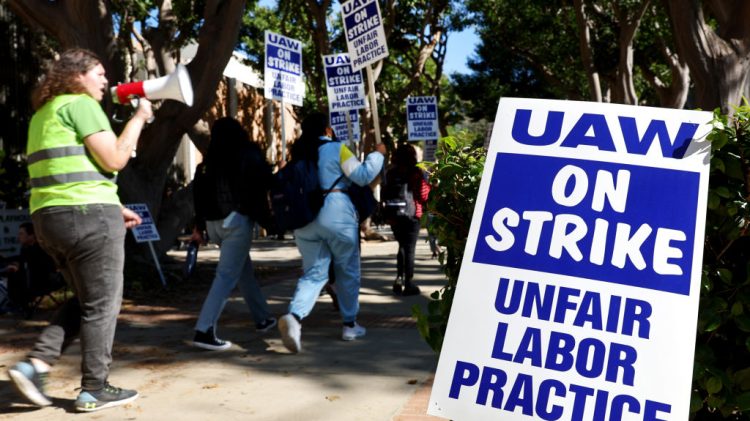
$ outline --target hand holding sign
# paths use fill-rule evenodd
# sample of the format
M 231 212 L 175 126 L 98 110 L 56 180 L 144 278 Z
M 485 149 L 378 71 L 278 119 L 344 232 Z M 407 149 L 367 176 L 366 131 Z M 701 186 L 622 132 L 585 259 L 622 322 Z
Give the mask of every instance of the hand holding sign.
M 142 220 L 138 214 L 126 207 L 124 207 L 121 209 L 126 228 L 132 228 L 140 224 L 141 224 Z

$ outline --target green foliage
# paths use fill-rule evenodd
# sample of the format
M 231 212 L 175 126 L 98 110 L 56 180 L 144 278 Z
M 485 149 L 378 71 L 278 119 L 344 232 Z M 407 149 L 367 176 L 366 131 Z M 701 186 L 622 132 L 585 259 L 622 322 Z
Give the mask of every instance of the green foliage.
M 750 265 L 750 215 L 748 178 L 750 167 L 750 106 L 746 104 L 735 109 L 733 117 L 723 115 L 717 110 L 714 115 L 713 130 L 708 138 L 712 146 L 712 155 L 708 199 L 704 261 L 697 336 L 691 409 L 696 420 L 725 418 L 750 420 Z
M 440 261 L 447 278 L 446 286 L 432 294 L 426 313 L 418 306 L 414 306 L 413 311 L 420 333 L 437 353 L 441 348 L 464 251 L 478 191 L 487 151 L 473 141 L 478 137 L 463 131 L 454 135 L 441 139 L 435 163 L 425 164 L 432 180 L 440 180 L 434 183 L 428 201 L 428 212 L 434 216 L 428 228 L 432 234 L 436 235 L 439 243 L 443 246 Z
M 480 42 L 468 64 L 472 74 L 453 76 L 460 96 L 470 102 L 467 106 L 468 113 L 475 121 L 482 118 L 493 120 L 499 98 L 505 96 L 539 98 L 556 98 L 579 99 L 586 95 L 586 82 L 580 58 L 575 17 L 570 7 L 557 0 L 535 0 L 522 2 L 507 0 L 467 0 L 467 8 L 474 14 Z
M 471 118 L 493 120 L 497 100 L 502 96 L 582 100 L 592 99 L 581 49 L 581 31 L 576 16 L 574 2 L 557 0 L 529 0 L 522 2 L 510 0 L 466 0 L 466 7 L 474 19 L 481 40 L 469 62 L 472 74 L 453 76 L 460 97 L 471 101 L 466 107 Z M 659 105 L 663 95 L 671 86 L 673 76 L 667 54 L 676 49 L 666 8 L 659 2 L 650 2 L 642 17 L 638 18 L 638 12 L 645 3 L 640 0 L 588 0 L 584 2 L 589 28 L 592 61 L 605 101 L 618 101 L 616 94 L 623 66 L 624 45 L 620 45 L 620 36 L 626 24 L 639 22 L 633 43 L 632 74 L 635 91 L 639 104 Z

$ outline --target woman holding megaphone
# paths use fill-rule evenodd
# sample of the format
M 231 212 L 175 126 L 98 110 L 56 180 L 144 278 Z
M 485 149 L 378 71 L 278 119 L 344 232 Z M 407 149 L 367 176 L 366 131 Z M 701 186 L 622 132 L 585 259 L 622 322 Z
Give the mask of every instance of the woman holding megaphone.
M 138 225 L 141 221 L 138 215 L 121 205 L 117 193 L 116 172 L 126 165 L 147 120 L 153 116 L 150 102 L 142 97 L 134 114 L 119 136 L 115 135 L 99 103 L 103 99 L 107 86 L 104 68 L 96 55 L 84 49 L 73 49 L 64 52 L 52 65 L 34 92 L 32 102 L 36 111 L 30 122 L 27 151 L 31 187 L 30 208 L 39 244 L 55 261 L 75 295 L 61 306 L 48 327 L 44 329 L 27 358 L 10 368 L 8 373 L 13 383 L 25 398 L 40 407 L 53 404 L 44 389 L 48 371 L 75 337 L 81 338 L 82 370 L 81 390 L 74 404 L 78 411 L 90 412 L 127 403 L 139 397 L 137 391 L 118 388 L 108 383 L 116 321 L 122 300 L 124 255 L 124 240 L 126 229 Z

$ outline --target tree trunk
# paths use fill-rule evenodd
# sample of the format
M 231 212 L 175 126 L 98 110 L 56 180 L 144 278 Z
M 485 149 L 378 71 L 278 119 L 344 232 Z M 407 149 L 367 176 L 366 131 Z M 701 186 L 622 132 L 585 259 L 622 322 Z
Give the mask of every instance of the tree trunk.
M 655 90 L 659 99 L 660 106 L 670 108 L 682 109 L 686 103 L 690 86 L 690 74 L 687 65 L 681 57 L 671 51 L 663 41 L 659 40 L 657 43 L 666 62 L 669 65 L 671 77 L 671 84 L 668 85 L 657 76 L 649 67 L 647 63 L 641 63 L 639 66 L 644 77 Z
M 585 6 L 583 0 L 574 0 L 574 5 L 579 31 L 579 45 L 581 53 L 581 57 L 586 75 L 588 80 L 590 100 L 597 102 L 602 102 L 601 84 L 598 71 L 593 61 L 593 56 L 591 44 L 590 26 L 590 22 L 586 13 Z
M 750 1 L 734 2 L 727 6 L 720 2 L 709 2 L 722 31 L 720 35 L 706 23 L 703 10 L 703 3 L 697 0 L 668 0 L 670 18 L 674 28 L 675 39 L 678 47 L 678 52 L 684 59 L 690 69 L 691 75 L 695 83 L 695 106 L 709 110 L 720 107 L 724 113 L 730 112 L 732 105 L 738 105 L 748 84 L 749 61 L 748 50 L 750 40 L 747 22 L 750 18 Z
M 619 6 L 615 8 L 619 24 L 619 60 L 615 83 L 613 91 L 613 101 L 619 103 L 633 105 L 637 105 L 638 99 L 635 88 L 633 75 L 634 65 L 634 40 L 639 26 L 645 12 L 649 5 L 650 0 L 645 0 L 637 11 L 631 16 L 625 8 Z
M 183 135 L 192 130 L 194 125 L 214 102 L 217 87 L 222 77 L 222 73 L 235 46 L 240 27 L 244 1 L 235 0 L 230 2 L 214 1 L 207 3 L 204 15 L 205 22 L 198 39 L 199 45 L 196 55 L 187 67 L 192 81 L 194 93 L 194 103 L 192 107 L 174 101 L 164 103 L 159 111 L 155 122 L 143 132 L 139 141 L 138 154 L 120 174 L 119 178 L 120 196 L 124 204 L 134 201 L 147 204 L 152 212 L 155 220 L 160 220 L 163 196 L 168 171 Z M 173 239 L 163 238 L 162 245 Z M 165 208 L 171 207 L 171 203 L 165 203 Z
M 327 13 L 330 6 L 330 0 L 324 0 L 320 3 L 316 0 L 307 0 L 307 4 L 306 11 L 310 27 L 314 28 L 311 35 L 316 48 L 315 62 L 310 64 L 316 69 L 309 81 L 316 94 L 317 105 L 320 110 L 327 109 L 327 104 L 322 101 L 326 93 L 325 71 L 321 56 L 330 54 L 329 32 L 327 25 Z
M 75 47 L 85 48 L 95 53 L 103 60 L 103 64 L 108 74 L 113 75 L 121 74 L 116 65 L 119 61 L 116 54 L 113 33 L 112 18 L 104 0 L 70 0 L 62 2 L 52 2 L 44 0 L 7 0 L 7 4 L 13 12 L 19 16 L 32 27 L 41 27 L 46 33 L 59 42 L 63 49 Z

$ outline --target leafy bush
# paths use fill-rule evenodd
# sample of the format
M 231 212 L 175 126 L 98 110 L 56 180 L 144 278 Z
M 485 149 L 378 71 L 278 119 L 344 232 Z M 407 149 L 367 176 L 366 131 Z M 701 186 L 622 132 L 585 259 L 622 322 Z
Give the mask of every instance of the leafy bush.
M 433 185 L 428 201 L 428 212 L 435 216 L 427 227 L 437 238 L 443 249 L 439 259 L 448 280 L 444 288 L 433 293 L 425 314 L 417 304 L 412 310 L 417 322 L 419 332 L 436 353 L 441 349 L 465 247 L 487 152 L 480 146 L 475 145 L 474 138 L 466 131 L 441 139 L 439 148 L 436 152 L 437 163 L 425 163 L 425 168 L 430 174 Z
M 712 144 L 712 153 L 701 294 L 697 335 L 691 407 L 695 419 L 727 419 L 750 420 L 750 269 L 750 208 L 747 203 L 750 198 L 750 108 L 746 105 L 736 108 L 733 117 L 723 115 L 717 110 L 714 114 L 713 129 L 709 137 Z

